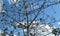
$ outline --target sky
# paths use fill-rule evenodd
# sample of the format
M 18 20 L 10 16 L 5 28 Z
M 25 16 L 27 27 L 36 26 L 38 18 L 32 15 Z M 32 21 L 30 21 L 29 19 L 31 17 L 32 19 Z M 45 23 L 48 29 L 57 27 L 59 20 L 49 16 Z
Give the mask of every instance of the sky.
M 60 4 L 56 5 L 52 6 L 54 7 L 50 7 L 46 9 L 47 11 L 46 10 L 47 14 L 48 14 L 53 17 L 56 17 L 54 18 L 58 21 L 55 23 L 54 22 L 54 26 L 58 28 L 59 26 L 60 29 L 60 26 L 58 24 L 59 21 L 60 23 Z M 56 12 L 55 14 L 53 13 Z
M 47 17 L 46 15 L 48 14 L 50 17 L 49 18 L 45 20 L 46 23 L 50 22 L 51 20 L 50 18 L 55 18 L 58 21 L 54 23 L 52 23 L 54 25 L 54 27 L 56 27 L 56 28 L 60 28 L 60 26 L 58 24 L 60 24 L 59 22 L 60 22 L 60 4 L 55 5 L 48 7 L 48 8 L 44 9 L 44 11 L 43 12 L 46 13 L 44 15 L 41 14 L 39 16 L 42 17 L 44 19 Z M 15 3 L 9 0 L 3 0 L 3 4 L 5 4 L 5 6 L 2 6 L 2 9 L 5 10 L 7 8 L 8 10 L 7 12 L 8 12 L 8 15 L 14 18 L 18 21 L 19 20 L 19 17 L 17 17 L 18 16 L 18 13 L 15 13 L 15 12 L 11 12 L 12 10 L 15 10 L 16 12 L 18 12 L 18 9 L 15 8 L 16 7 L 12 8 L 12 9 L 10 8 L 12 4 Z M 5 16 L 3 17 L 3 15 L 2 14 L 0 14 L 0 20 L 4 18 L 8 20 L 8 23 L 5 23 L 8 24 L 8 25 L 6 25 L 7 27 L 10 27 L 12 25 L 8 26 L 10 24 L 8 24 L 10 21 L 13 21 L 11 18 Z M 33 8 L 32 7 L 27 9 L 29 11 L 33 10 L 33 8 L 36 9 L 39 8 L 39 7 L 42 4 L 42 2 L 38 2 L 38 4 L 36 4 L 35 2 Z M 19 9 L 22 9 L 22 11 L 21 12 L 24 12 L 26 10 L 22 8 L 20 8 L 23 7 L 23 1 L 20 3 L 19 4 L 21 4 L 21 7 L 20 7 Z M 0 25 L 6 26 L 4 25 L 3 24 L 6 24 L 3 22 L 0 21 Z M 18 22 L 14 21 L 13 23 L 15 23 L 16 24 Z M 30 0 L 30 3 L 34 2 L 34 0 L 31 2 Z M 11 27 L 10 29 L 14 30 Z M 35 18 L 33 17 L 34 15 L 32 16 L 32 18 Z M 13 14 L 16 14 L 15 16 Z M 21 19 L 24 19 L 21 17 Z M 19 6 L 18 4 L 17 6 Z M 11 11 L 9 11 L 10 9 Z M 55 14 L 54 12 L 56 12 Z M 2 27 L 4 29 L 4 27 Z M 4 23 L 2 24 L 2 23 Z M 0 0 L 1 1 L 1 0 Z M 35 6 L 36 5 L 36 6 Z M 16 17 L 17 17 L 17 18 Z M 39 18 L 39 17 L 38 17 Z M 18 30 L 18 29 L 17 30 Z

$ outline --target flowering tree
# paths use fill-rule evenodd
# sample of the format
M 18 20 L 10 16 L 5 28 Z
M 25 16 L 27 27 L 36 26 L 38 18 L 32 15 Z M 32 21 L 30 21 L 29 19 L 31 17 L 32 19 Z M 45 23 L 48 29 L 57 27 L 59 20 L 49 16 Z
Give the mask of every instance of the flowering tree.
M 32 33 L 30 34 L 30 30 L 33 30 L 29 28 L 33 28 L 34 29 L 34 27 L 31 27 L 32 24 L 33 24 L 34 21 L 38 21 L 38 23 L 36 25 L 35 28 L 37 25 L 44 24 L 45 23 L 49 25 L 50 24 L 51 25 L 52 23 L 55 23 L 57 20 L 55 19 L 56 18 L 48 14 L 46 14 L 47 12 L 45 13 L 45 10 L 47 10 L 47 7 L 49 9 L 51 6 L 53 10 L 53 14 L 55 14 L 56 13 L 53 7 L 54 7 L 54 5 L 60 4 L 60 1 L 59 0 L 3 0 L 2 12 L 0 13 L 0 27 L 1 29 L 4 33 L 2 34 L 2 36 L 5 36 L 5 34 L 11 35 L 10 36 L 15 36 L 12 34 L 21 35 L 21 36 L 28 36 L 31 35 L 31 36 L 35 36 L 35 35 L 32 35 Z M 50 21 L 48 21 L 49 19 L 48 18 L 50 18 Z M 48 11 L 49 12 L 49 11 Z M 48 22 L 47 21 L 48 21 Z M 4 34 L 4 35 L 3 34 Z M 22 35 L 21 34 L 22 34 Z M 38 35 L 37 35 L 38 36 Z

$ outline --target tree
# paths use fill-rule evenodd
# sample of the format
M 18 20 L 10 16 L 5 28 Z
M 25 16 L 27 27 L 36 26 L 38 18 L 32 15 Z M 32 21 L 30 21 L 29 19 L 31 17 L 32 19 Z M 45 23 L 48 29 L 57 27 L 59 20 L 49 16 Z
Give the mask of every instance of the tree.
M 3 2 L 0 0 L 0 12 L 1 14 L 2 6 Z
M 54 36 L 58 35 L 59 36 L 60 32 L 60 28 L 55 28 L 57 29 L 53 29 L 52 33 L 56 35 Z
M 11 35 L 11 31 L 13 31 L 14 34 L 15 30 L 18 30 L 19 29 L 19 31 L 17 31 L 19 33 L 19 31 L 22 29 L 23 31 L 22 32 L 24 33 L 25 36 L 25 33 L 26 33 L 26 36 L 29 36 L 30 33 L 29 33 L 30 29 L 29 28 L 30 28 L 30 25 L 32 25 L 34 21 L 38 21 L 38 26 L 40 24 L 46 23 L 46 24 L 51 24 L 51 23 L 54 23 L 58 20 L 55 19 L 56 18 L 45 13 L 45 11 L 44 10 L 46 10 L 46 8 L 48 8 L 48 7 L 52 7 L 54 15 L 56 12 L 55 9 L 53 8 L 54 7 L 54 5 L 60 4 L 60 1 L 59 0 L 36 0 L 35 2 L 34 0 L 31 1 L 28 1 L 28 0 L 19 0 L 19 1 L 16 1 L 14 2 L 14 1 L 11 1 L 11 3 L 10 3 L 10 0 L 8 1 L 8 0 L 3 0 L 3 8 L 2 8 L 2 11 L 0 15 L 0 25 L 1 27 L 0 28 L 1 28 L 1 30 L 3 30 L 4 31 L 4 29 L 8 28 L 5 33 Z M 24 29 L 27 29 L 27 32 L 24 33 Z M 48 18 L 50 18 L 50 21 L 47 22 Z M 43 16 L 41 17 L 41 16 Z M 10 30 L 10 29 L 12 29 Z M 6 3 L 7 2 L 7 3 Z M 37 6 L 38 6 L 38 7 Z M 31 27 L 32 28 L 32 27 Z M 21 33 L 21 32 L 20 33 Z

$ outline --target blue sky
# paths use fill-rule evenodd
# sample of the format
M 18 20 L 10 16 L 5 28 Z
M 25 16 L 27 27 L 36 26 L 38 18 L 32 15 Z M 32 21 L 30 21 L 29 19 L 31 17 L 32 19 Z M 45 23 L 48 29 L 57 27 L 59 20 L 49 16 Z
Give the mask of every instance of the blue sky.
M 57 22 L 54 23 L 52 23 L 56 28 L 60 28 L 60 26 L 58 25 L 58 22 L 60 22 L 60 21 L 58 21 L 58 20 L 60 20 L 60 4 L 54 5 L 54 6 L 51 6 L 45 9 L 44 9 L 44 11 L 43 11 L 45 13 L 43 16 L 42 13 L 39 15 L 39 17 L 37 18 L 42 17 L 44 19 L 47 17 L 46 15 L 49 15 L 50 17 L 48 19 L 45 20 L 46 23 L 50 22 L 51 21 L 51 18 L 55 18 L 57 20 Z M 5 10 L 7 8 L 8 11 L 7 11 L 10 17 L 10 16 L 14 18 L 18 21 L 19 20 L 19 17 L 17 17 L 18 16 L 18 13 L 15 13 L 18 12 L 18 9 L 17 9 L 15 7 L 11 9 L 11 4 L 13 3 L 8 0 L 3 0 L 3 4 L 5 4 L 5 6 L 2 6 L 3 10 Z M 8 23 L 10 23 L 10 21 L 13 21 L 12 19 L 6 16 L 3 17 L 2 14 L 0 14 L 0 20 L 4 18 L 8 20 L 8 23 L 5 23 L 8 24 L 8 25 L 3 25 L 3 24 L 6 24 L 3 22 L 0 21 L 0 25 L 3 25 L 2 27 L 4 28 L 3 26 L 5 26 L 5 27 L 7 26 L 8 28 L 10 25 Z M 39 8 L 40 5 L 42 4 L 42 2 L 39 3 L 39 4 L 36 5 L 36 6 L 34 6 L 34 9 L 36 9 Z M 20 3 L 21 4 L 21 7 L 19 8 L 19 9 L 22 9 L 22 11 L 21 12 L 24 12 L 24 9 L 23 8 L 20 8 L 23 7 L 23 1 Z M 12 10 L 15 10 L 16 12 L 11 12 Z M 16 21 L 13 22 L 15 24 L 17 23 Z M 30 9 L 32 9 L 32 8 L 29 8 L 27 10 L 29 9 L 30 12 Z M 33 15 L 32 18 L 35 18 L 33 17 L 34 15 Z M 54 12 L 57 12 L 54 14 Z M 15 16 L 13 14 L 16 14 Z M 21 17 L 22 20 L 23 18 Z M 10 12 L 9 10 L 11 10 Z M 10 27 L 10 29 L 12 28 Z M 18 29 L 15 29 L 18 30 Z M 19 6 L 17 5 L 17 6 Z M 31 2 L 30 2 L 31 3 Z M 41 3 L 41 4 L 40 3 Z M 40 4 L 40 5 L 39 4 Z M 17 17 L 17 18 L 16 17 Z M 2 24 L 3 23 L 3 24 Z M 9 26 L 8 26 L 9 25 Z
M 60 23 L 59 19 L 60 21 L 60 4 L 56 5 L 52 6 L 54 7 L 50 7 L 46 9 L 47 11 L 45 12 L 51 16 L 52 17 L 56 17 L 54 18 L 58 21 L 55 23 L 54 22 L 54 27 L 55 25 L 58 29 L 58 26 L 60 29 L 60 26 L 58 24 L 59 21 Z M 53 13 L 56 12 L 55 14 Z

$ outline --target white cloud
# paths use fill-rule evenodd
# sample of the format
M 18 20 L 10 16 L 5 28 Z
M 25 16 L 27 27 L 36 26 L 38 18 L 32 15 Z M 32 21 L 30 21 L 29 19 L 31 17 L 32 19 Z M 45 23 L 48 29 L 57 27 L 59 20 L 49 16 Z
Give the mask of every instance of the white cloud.
M 14 36 L 17 36 L 15 33 Z
M 60 25 L 60 22 L 58 22 L 58 25 Z
M 15 4 L 17 1 L 18 0 L 14 0 Z

